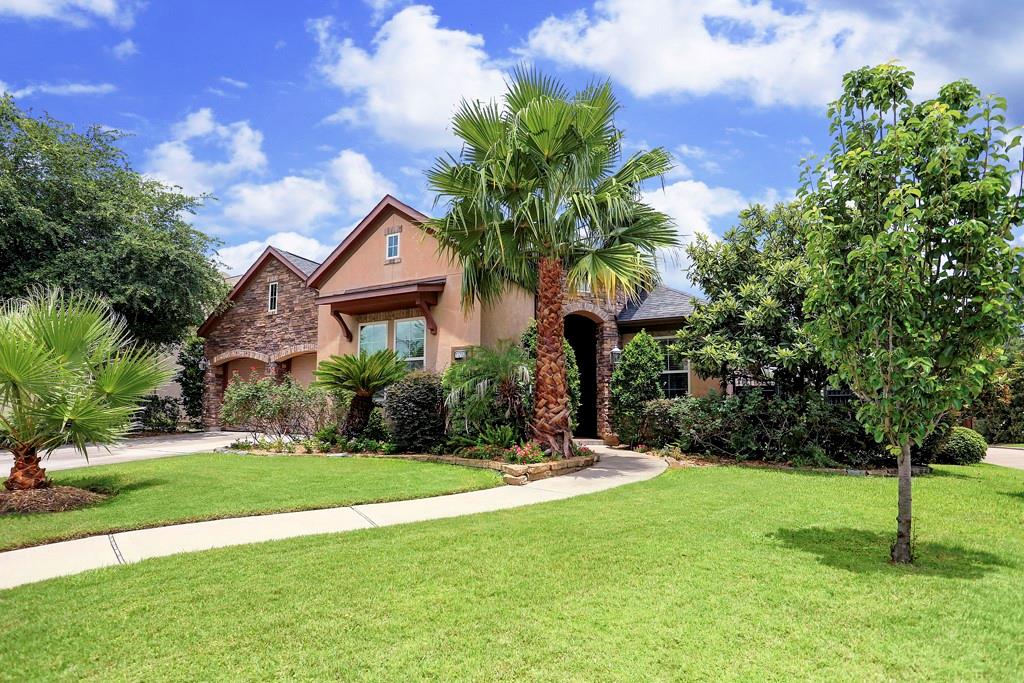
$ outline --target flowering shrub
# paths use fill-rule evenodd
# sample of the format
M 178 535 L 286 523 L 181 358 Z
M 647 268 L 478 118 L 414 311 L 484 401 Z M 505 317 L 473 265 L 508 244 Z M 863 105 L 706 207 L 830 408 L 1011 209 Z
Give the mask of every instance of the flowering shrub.
M 518 444 L 509 449 L 507 457 L 510 462 L 521 464 L 526 464 L 543 462 L 546 458 L 546 456 L 540 445 L 534 441 L 530 441 L 522 444 Z

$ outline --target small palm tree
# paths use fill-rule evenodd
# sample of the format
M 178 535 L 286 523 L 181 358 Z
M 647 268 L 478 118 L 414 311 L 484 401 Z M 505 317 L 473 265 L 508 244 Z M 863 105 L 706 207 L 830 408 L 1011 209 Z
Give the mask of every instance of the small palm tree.
M 520 438 L 524 438 L 529 416 L 529 399 L 532 388 L 533 363 L 524 348 L 505 340 L 494 347 L 474 347 L 463 362 L 453 366 L 445 377 L 450 389 L 445 402 L 451 413 L 458 412 L 467 424 L 462 425 L 463 429 L 479 428 L 492 423 L 511 424 Z
M 59 446 L 70 444 L 86 456 L 86 446 L 112 444 L 130 429 L 142 398 L 171 377 L 161 366 L 157 352 L 135 345 L 123 320 L 97 298 L 79 294 L 63 294 L 56 290 L 35 292 L 26 298 L 9 300 L 0 305 L 0 448 L 12 451 L 15 461 L 5 485 L 8 490 L 43 488 L 49 485 L 40 460 Z
M 537 294 L 538 335 L 533 423 L 534 437 L 556 453 L 571 455 L 571 430 L 563 342 L 562 298 L 566 288 L 572 292 L 587 288 L 610 299 L 632 295 L 657 283 L 656 250 L 678 244 L 672 220 L 642 201 L 642 184 L 671 170 L 671 158 L 663 148 L 635 154 L 620 164 L 622 134 L 613 121 L 619 105 L 607 82 L 570 94 L 560 82 L 531 71 L 516 70 L 502 103 L 463 102 L 453 119 L 453 131 L 463 141 L 460 158 L 440 157 L 426 175 L 446 214 L 428 223 L 443 252 L 460 260 L 463 266 L 462 303 L 495 302 L 513 285 Z
M 345 421 L 343 432 L 350 437 L 358 437 L 366 426 L 373 408 L 373 395 L 401 379 L 406 374 L 406 363 L 393 350 L 382 350 L 372 354 L 368 354 L 333 356 L 329 359 L 321 362 L 315 372 L 318 384 L 330 389 L 344 389 L 354 393 Z

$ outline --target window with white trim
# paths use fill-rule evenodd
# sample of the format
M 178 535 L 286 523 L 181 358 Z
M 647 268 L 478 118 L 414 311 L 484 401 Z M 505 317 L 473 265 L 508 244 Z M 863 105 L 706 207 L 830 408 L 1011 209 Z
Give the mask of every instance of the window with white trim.
M 270 282 L 268 286 L 268 300 L 267 309 L 269 313 L 276 313 L 278 308 L 278 282 Z
M 411 370 L 419 370 L 425 368 L 425 355 L 426 329 L 424 317 L 411 319 L 397 320 L 395 324 L 395 331 L 394 348 L 398 356 L 406 361 L 407 367 Z
M 359 326 L 358 343 L 358 353 L 365 353 L 369 355 L 388 348 L 387 340 L 388 322 L 377 322 L 375 323 L 364 323 Z
M 662 347 L 664 362 L 661 378 L 663 388 L 666 398 L 675 398 L 684 397 L 689 394 L 689 362 L 678 358 L 676 354 L 670 352 L 670 345 L 675 342 L 675 337 L 655 337 Z
M 395 259 L 399 257 L 400 237 L 400 233 L 394 233 L 386 235 L 386 260 Z

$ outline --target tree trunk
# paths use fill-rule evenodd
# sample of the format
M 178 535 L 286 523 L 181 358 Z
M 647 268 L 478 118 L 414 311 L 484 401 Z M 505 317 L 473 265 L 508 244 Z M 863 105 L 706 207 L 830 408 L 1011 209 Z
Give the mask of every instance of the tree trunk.
M 911 485 L 912 481 L 911 460 L 911 449 L 909 441 L 905 441 L 901 446 L 901 451 L 898 461 L 898 524 L 896 541 L 892 548 L 891 555 L 892 562 L 900 564 L 913 562 L 911 542 L 912 510 Z
M 357 394 L 352 399 L 346 418 L 344 432 L 347 437 L 354 438 L 358 438 L 365 428 L 369 420 L 370 415 L 373 409 L 372 396 L 361 396 Z
M 539 262 L 539 277 L 537 319 L 537 337 L 533 429 L 535 439 L 543 446 L 549 447 L 553 454 L 572 457 L 572 440 L 564 349 L 564 331 L 562 313 L 563 268 L 559 259 L 545 258 Z
M 17 447 L 13 449 L 14 461 L 9 477 L 3 484 L 8 491 L 36 489 L 48 487 L 50 483 L 46 476 L 45 471 L 40 465 L 41 460 L 35 447 Z

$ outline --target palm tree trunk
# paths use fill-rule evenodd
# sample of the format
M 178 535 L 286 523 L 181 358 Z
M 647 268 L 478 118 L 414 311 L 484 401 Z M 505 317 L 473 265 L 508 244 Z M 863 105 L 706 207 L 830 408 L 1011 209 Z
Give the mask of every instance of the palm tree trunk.
M 13 451 L 14 457 L 14 463 L 11 469 L 9 477 L 4 484 L 6 490 L 24 490 L 44 488 L 50 485 L 43 468 L 39 466 L 41 461 L 36 449 L 32 447 L 15 447 Z
M 550 448 L 553 454 L 571 458 L 572 438 L 569 413 L 569 405 L 564 352 L 564 331 L 562 313 L 563 267 L 559 259 L 543 258 L 539 264 L 538 304 L 537 311 L 537 339 L 533 428 L 535 438 L 541 445 Z
M 911 450 L 909 441 L 905 441 L 901 446 L 901 452 L 898 462 L 898 520 L 897 538 L 891 552 L 891 558 L 894 563 L 908 563 L 913 562 L 911 542 L 912 519 L 911 514 L 912 507 L 911 486 L 912 479 L 911 462 Z
M 357 394 L 353 396 L 346 418 L 344 430 L 345 435 L 350 438 L 358 438 L 364 430 L 369 420 L 373 407 L 372 397 L 366 396 L 362 396 Z

